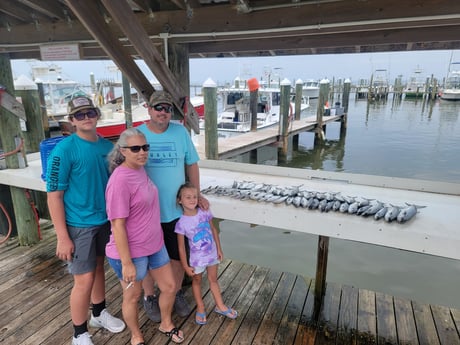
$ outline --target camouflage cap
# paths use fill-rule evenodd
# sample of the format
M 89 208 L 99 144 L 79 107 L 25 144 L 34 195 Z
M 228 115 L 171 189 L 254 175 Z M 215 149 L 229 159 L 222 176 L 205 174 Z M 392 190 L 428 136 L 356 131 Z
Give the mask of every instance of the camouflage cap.
M 151 96 L 149 100 L 149 105 L 152 107 L 158 104 L 168 104 L 172 106 L 173 106 L 173 100 L 170 94 L 164 91 L 155 91 Z
M 96 109 L 96 108 L 93 103 L 93 102 L 90 98 L 82 96 L 78 97 L 76 97 L 69 101 L 68 106 L 68 115 L 72 115 L 81 110 L 86 109 Z

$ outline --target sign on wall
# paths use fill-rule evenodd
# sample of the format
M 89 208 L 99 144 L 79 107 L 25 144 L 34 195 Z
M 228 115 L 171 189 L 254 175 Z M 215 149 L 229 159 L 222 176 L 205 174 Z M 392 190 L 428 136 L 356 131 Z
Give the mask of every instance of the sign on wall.
M 80 45 L 76 43 L 75 44 L 41 45 L 40 48 L 41 60 L 47 61 L 62 60 L 80 60 Z

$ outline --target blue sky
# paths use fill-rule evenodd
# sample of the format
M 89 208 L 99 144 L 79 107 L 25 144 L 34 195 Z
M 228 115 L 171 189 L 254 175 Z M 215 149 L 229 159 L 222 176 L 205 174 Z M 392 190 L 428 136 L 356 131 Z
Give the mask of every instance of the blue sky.
M 286 56 L 278 57 L 190 59 L 190 79 L 192 85 L 201 85 L 209 77 L 219 85 L 232 81 L 238 76 L 242 78 L 263 77 L 269 74 L 294 81 L 298 79 L 341 79 L 350 78 L 353 82 L 362 79 L 369 79 L 373 71 L 377 69 L 386 69 L 391 83 L 399 75 L 403 75 L 403 80 L 408 79 L 416 68 L 422 69 L 424 75 L 428 77 L 432 74 L 440 80 L 446 76 L 451 56 L 453 53 L 453 61 L 460 61 L 460 50 L 397 52 L 320 55 Z M 25 75 L 30 77 L 31 65 L 41 63 L 50 64 L 55 63 L 63 68 L 62 78 L 75 80 L 88 86 L 90 73 L 94 73 L 96 79 L 121 79 L 120 72 L 114 72 L 111 66 L 115 65 L 110 61 L 65 61 L 43 62 L 35 60 L 12 60 L 13 76 Z M 137 63 L 149 80 L 153 79 L 153 75 L 142 60 Z

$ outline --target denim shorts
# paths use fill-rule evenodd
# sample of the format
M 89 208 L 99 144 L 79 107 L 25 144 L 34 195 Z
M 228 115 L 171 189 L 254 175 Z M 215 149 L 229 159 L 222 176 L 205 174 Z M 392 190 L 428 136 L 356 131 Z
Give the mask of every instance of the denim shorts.
M 147 274 L 149 270 L 157 269 L 165 265 L 170 262 L 170 260 L 165 246 L 163 245 L 161 249 L 157 252 L 151 255 L 137 258 L 133 258 L 132 261 L 135 266 L 136 270 L 136 281 L 140 281 L 144 279 Z M 107 258 L 110 265 L 119 279 L 119 280 L 123 280 L 122 269 L 122 264 L 120 259 Z
M 207 267 L 216 265 L 220 263 L 221 262 L 217 259 L 215 259 L 215 260 L 206 266 L 202 266 L 194 267 L 194 273 L 197 274 L 203 273 L 206 269 Z
M 105 257 L 105 246 L 109 240 L 110 232 L 110 224 L 109 222 L 102 224 L 104 225 L 82 228 L 80 227 L 66 226 L 70 237 L 74 244 L 74 250 L 72 262 L 69 262 L 69 270 L 71 274 L 82 274 L 94 271 L 96 268 L 96 257 Z

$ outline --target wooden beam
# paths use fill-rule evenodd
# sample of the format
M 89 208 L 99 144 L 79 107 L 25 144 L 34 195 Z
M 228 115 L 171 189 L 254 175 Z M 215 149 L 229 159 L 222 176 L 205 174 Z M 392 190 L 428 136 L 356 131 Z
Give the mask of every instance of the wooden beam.
M 154 74 L 162 85 L 165 90 L 171 93 L 177 110 L 179 110 L 184 118 L 187 117 L 187 124 L 197 133 L 199 133 L 199 124 L 198 115 L 193 106 L 188 99 L 189 92 L 183 90 L 180 83 L 172 73 L 161 55 L 152 43 L 148 35 L 131 10 L 126 1 L 119 1 L 115 2 L 110 0 L 102 0 L 102 2 L 112 16 L 119 24 L 126 35 L 146 64 Z M 188 102 L 187 106 L 188 114 L 184 114 L 184 101 Z M 130 25 L 122 25 L 125 23 L 130 23 Z
M 151 84 L 124 48 L 118 39 L 112 33 L 109 26 L 105 24 L 103 16 L 101 16 L 96 4 L 93 0 L 66 0 L 68 5 L 90 33 L 100 44 L 106 52 L 109 57 L 117 64 L 123 74 L 129 79 L 131 83 L 147 102 L 150 96 L 155 90 Z

